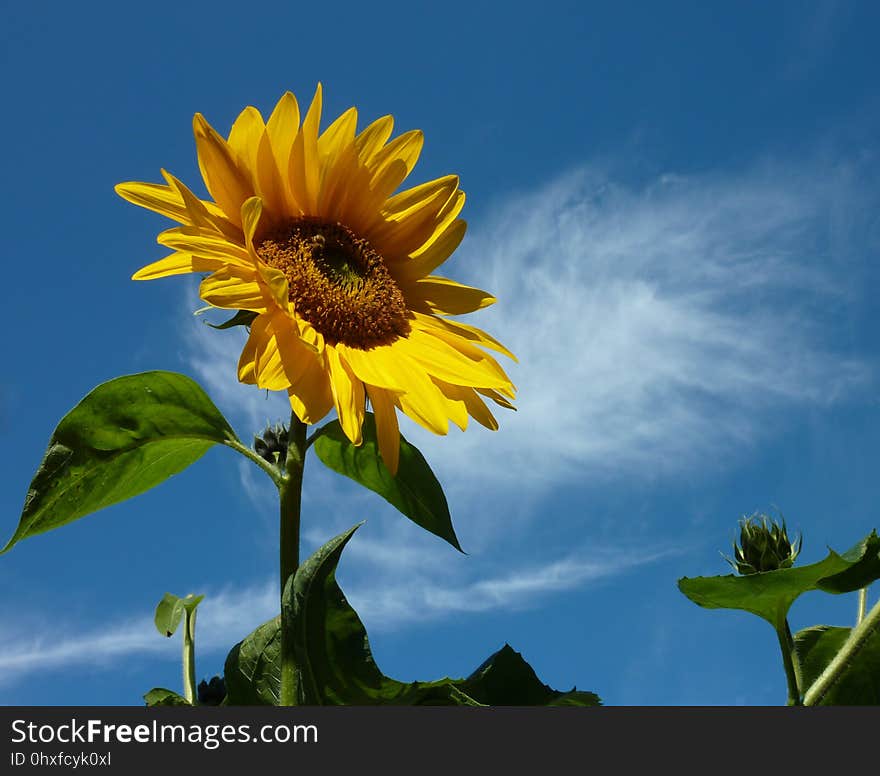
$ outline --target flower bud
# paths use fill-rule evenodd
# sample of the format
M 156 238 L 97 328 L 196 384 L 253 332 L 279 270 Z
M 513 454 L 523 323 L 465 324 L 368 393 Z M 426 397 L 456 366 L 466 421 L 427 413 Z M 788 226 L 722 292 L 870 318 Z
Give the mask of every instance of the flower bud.
M 781 525 L 765 514 L 756 513 L 751 516 L 742 518 L 739 522 L 740 530 L 740 542 L 733 544 L 734 560 L 725 558 L 740 574 L 745 575 L 783 569 L 792 567 L 801 549 L 803 536 L 798 536 L 793 543 L 789 538 L 784 520 Z
M 284 424 L 279 423 L 274 426 L 267 426 L 260 436 L 255 436 L 253 447 L 256 453 L 272 465 L 283 464 L 287 454 L 288 430 Z
M 218 706 L 222 703 L 226 696 L 226 691 L 224 679 L 218 676 L 213 676 L 209 683 L 202 679 L 197 689 L 199 705 Z

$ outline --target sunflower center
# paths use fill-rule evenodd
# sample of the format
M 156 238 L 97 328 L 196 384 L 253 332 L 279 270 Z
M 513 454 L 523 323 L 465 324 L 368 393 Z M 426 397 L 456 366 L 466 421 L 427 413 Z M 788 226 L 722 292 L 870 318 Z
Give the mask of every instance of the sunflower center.
M 303 217 L 294 220 L 264 238 L 257 246 L 257 251 L 263 261 L 284 273 L 288 280 L 289 298 L 297 314 L 311 324 L 332 346 L 339 343 L 364 350 L 391 343 L 409 333 L 410 327 L 403 294 L 390 275 L 382 258 L 365 239 L 360 238 L 342 224 L 309 217 Z

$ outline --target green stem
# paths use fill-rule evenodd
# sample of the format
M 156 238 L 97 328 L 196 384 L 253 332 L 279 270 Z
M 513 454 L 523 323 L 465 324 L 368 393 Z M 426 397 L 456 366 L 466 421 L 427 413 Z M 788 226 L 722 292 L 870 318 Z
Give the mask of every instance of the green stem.
M 818 705 L 844 673 L 849 665 L 880 625 L 880 600 L 852 631 L 845 642 L 823 672 L 806 692 L 804 699 L 804 705 Z
M 284 464 L 285 475 L 279 487 L 280 495 L 280 590 L 282 599 L 281 614 L 281 673 L 280 706 L 292 706 L 297 704 L 297 679 L 294 646 L 291 636 L 292 632 L 288 620 L 290 609 L 283 605 L 285 587 L 298 570 L 299 560 L 301 497 L 306 447 L 306 426 L 292 413 L 289 430 L 287 456 Z
M 280 490 L 283 484 L 283 478 L 278 469 L 261 457 L 251 448 L 247 447 L 237 440 L 231 439 L 227 439 L 224 444 L 240 453 L 251 460 L 265 472 Z
M 194 643 L 195 639 L 195 630 L 196 610 L 185 609 L 185 624 L 183 636 L 183 652 L 182 656 L 184 697 L 190 705 L 196 705 L 197 701 L 196 688 L 195 657 Z
M 781 650 L 788 688 L 788 706 L 795 706 L 802 705 L 800 689 L 801 679 L 799 662 L 790 628 L 786 618 L 776 630 Z
M 863 621 L 865 617 L 867 609 L 867 594 L 868 588 L 866 587 L 859 590 L 858 606 L 857 615 L 856 626 L 860 625 Z

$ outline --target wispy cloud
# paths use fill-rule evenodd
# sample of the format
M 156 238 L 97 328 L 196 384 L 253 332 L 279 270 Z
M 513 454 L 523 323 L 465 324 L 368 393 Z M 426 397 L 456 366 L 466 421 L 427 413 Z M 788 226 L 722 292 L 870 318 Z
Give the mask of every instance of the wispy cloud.
M 451 615 L 531 607 L 548 595 L 574 589 L 586 582 L 613 577 L 662 557 L 663 553 L 623 560 L 607 552 L 588 561 L 569 557 L 502 576 L 458 584 L 439 584 L 428 575 L 418 574 L 404 586 L 356 585 L 349 597 L 371 630 L 386 630 L 405 624 L 435 620 Z M 7 630 L 2 635 L 6 647 L 0 655 L 0 683 L 21 680 L 31 673 L 76 665 L 99 665 L 136 654 L 151 654 L 170 660 L 179 659 L 179 641 L 162 639 L 155 629 L 151 615 L 108 622 L 103 629 L 84 633 L 72 628 L 67 633 L 58 622 L 41 626 L 36 621 L 23 624 L 20 632 Z M 268 581 L 263 585 L 209 594 L 199 608 L 197 627 L 197 648 L 200 654 L 224 651 L 261 623 L 278 614 L 278 586 Z M 387 546 L 362 542 L 356 556 L 383 565 L 388 559 Z
M 18 680 L 28 673 L 79 664 L 100 664 L 134 654 L 153 654 L 179 658 L 179 635 L 174 639 L 164 639 L 155 629 L 152 614 L 145 613 L 138 617 L 108 622 L 102 629 L 83 633 L 80 628 L 71 627 L 68 632 L 56 618 L 52 623 L 22 622 L 20 632 L 13 632 L 11 625 L 2 634 L 4 643 L 9 646 L 0 656 L 0 672 L 6 680 Z M 199 650 L 210 651 L 231 647 L 242 635 L 277 613 L 277 594 L 272 585 L 268 584 L 236 591 L 220 591 L 208 596 L 200 606 L 197 623 L 197 643 Z
M 499 434 L 468 433 L 451 444 L 439 444 L 427 435 L 415 432 L 451 482 L 507 482 L 554 483 L 612 477 L 648 477 L 724 462 L 779 428 L 785 410 L 828 403 L 846 396 L 870 379 L 869 365 L 845 353 L 834 318 L 845 312 L 849 289 L 841 278 L 860 276 L 835 213 L 858 209 L 854 184 L 833 169 L 803 172 L 767 167 L 731 178 L 665 176 L 635 189 L 585 168 L 538 190 L 503 202 L 455 260 L 460 274 L 496 293 L 500 303 L 473 318 L 510 345 L 521 361 L 510 370 L 519 388 L 517 415 L 504 414 Z

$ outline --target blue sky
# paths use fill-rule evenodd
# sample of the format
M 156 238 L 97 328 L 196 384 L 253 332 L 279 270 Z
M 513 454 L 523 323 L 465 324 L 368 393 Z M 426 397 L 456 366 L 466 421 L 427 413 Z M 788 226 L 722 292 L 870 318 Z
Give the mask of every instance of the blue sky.
M 421 127 L 427 140 L 413 183 L 456 171 L 467 194 L 468 236 L 443 273 L 493 291 L 500 302 L 471 318 L 517 352 L 518 413 L 504 413 L 498 433 L 472 430 L 437 439 L 405 422 L 402 430 L 423 451 L 444 484 L 466 557 L 408 523 L 382 501 L 308 462 L 303 539 L 308 550 L 363 518 L 368 521 L 347 549 L 339 579 L 367 625 L 378 663 L 400 680 L 465 675 L 507 640 L 555 687 L 596 690 L 609 704 L 783 704 L 786 687 L 772 630 L 747 615 L 699 610 L 676 591 L 678 577 L 727 572 L 723 560 L 739 516 L 776 505 L 805 536 L 804 561 L 847 547 L 879 524 L 875 468 L 880 432 L 876 295 L 880 249 L 880 101 L 875 34 L 880 14 L 872 3 L 637 3 L 618 8 L 589 3 L 495 4 L 484 3 L 342 5 L 234 4 L 41 6 L 3 2 L 2 47 L 6 197 L 2 215 L 7 273 L 17 276 L 6 297 L 0 416 L 3 531 L 12 535 L 30 481 L 56 422 L 93 386 L 118 375 L 153 369 L 179 370 L 200 380 L 243 437 L 286 414 L 285 402 L 234 383 L 239 334 L 210 330 L 191 314 L 201 306 L 190 278 L 133 284 L 131 272 L 163 254 L 154 237 L 166 222 L 115 197 L 115 182 L 160 179 L 160 166 L 199 187 L 190 119 L 199 110 L 222 132 L 248 103 L 267 112 L 288 88 L 307 101 L 320 79 L 328 118 L 355 104 L 363 123 L 392 112 L 398 131 Z M 21 544 L 0 560 L 0 704 L 137 704 L 151 686 L 179 687 L 179 643 L 161 639 L 150 621 L 163 592 L 207 594 L 198 619 L 198 675 L 219 673 L 227 650 L 276 608 L 276 509 L 263 477 L 228 450 L 212 450 L 196 465 L 152 492 Z M 792 625 L 851 623 L 857 602 L 812 594 L 794 606 Z

